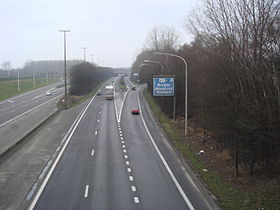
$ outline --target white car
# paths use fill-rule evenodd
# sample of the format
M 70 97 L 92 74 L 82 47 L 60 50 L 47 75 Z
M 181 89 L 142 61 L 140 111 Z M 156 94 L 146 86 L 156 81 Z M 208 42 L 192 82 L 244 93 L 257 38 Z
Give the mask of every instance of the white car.
M 52 95 L 51 91 L 47 91 L 46 94 L 46 96 L 48 96 Z

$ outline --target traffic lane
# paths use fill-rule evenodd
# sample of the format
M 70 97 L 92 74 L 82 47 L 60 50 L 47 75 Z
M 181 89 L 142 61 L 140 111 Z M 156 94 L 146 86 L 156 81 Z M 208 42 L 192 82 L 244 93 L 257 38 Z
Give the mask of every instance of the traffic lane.
M 90 209 L 109 209 L 107 210 L 116 209 L 137 209 L 137 205 L 134 203 L 134 199 L 132 194 L 128 177 L 124 162 L 124 159 L 118 134 L 117 125 L 114 109 L 114 105 L 113 101 L 109 100 L 105 100 L 104 105 L 103 111 L 101 117 L 100 126 L 98 135 L 97 140 L 95 143 L 95 157 L 93 169 L 93 173 L 91 185 L 93 189 L 91 197 L 91 204 Z
M 84 205 L 89 205 L 89 201 L 86 200 L 84 196 L 86 186 L 89 182 L 93 165 L 93 158 L 90 156 L 93 148 L 93 143 L 96 138 L 95 131 L 98 126 L 97 117 L 98 119 L 102 99 L 96 96 L 77 128 L 55 169 L 43 191 L 34 209 L 86 209 Z
M 54 97 L 64 92 L 64 89 L 62 88 L 57 88 L 53 90 L 52 91 L 52 95 L 48 96 L 47 97 L 45 92 L 41 93 L 39 93 L 30 97 L 31 95 L 23 97 L 22 96 L 20 101 L 18 101 L 8 100 L 8 102 L 0 107 L 0 114 L 3 113 L 7 112 L 9 110 L 19 108 L 25 106 L 27 103 L 28 105 L 32 103 L 32 101 L 37 101 L 41 99 L 46 100 L 50 98 Z
M 101 205 L 105 209 L 132 209 L 133 201 L 129 195 L 129 186 L 124 183 L 128 183 L 128 178 L 125 174 L 126 172 L 122 165 L 120 150 L 120 146 L 117 148 L 117 134 L 115 117 L 113 103 L 112 101 L 105 101 L 103 106 L 105 111 L 102 115 L 102 111 L 94 110 L 93 112 L 102 117 L 99 121 L 103 128 L 105 125 L 107 129 L 99 129 L 101 132 L 94 133 L 94 136 L 85 136 L 89 128 L 87 127 L 93 127 L 86 118 L 95 119 L 98 125 L 98 115 L 96 118 L 89 110 L 71 139 L 62 159 L 57 166 L 55 170 L 37 203 L 34 209 L 100 209 Z M 79 155 L 75 155 L 75 148 L 80 148 L 79 150 L 91 151 L 88 155 L 82 155 L 87 152 L 83 152 Z M 63 175 L 71 174 L 71 178 L 65 177 Z M 97 135 L 99 145 L 95 145 Z M 92 156 L 92 149 L 96 148 L 93 156 Z M 76 144 L 73 143 L 73 137 L 76 141 Z M 95 162 L 95 157 L 99 160 Z M 88 165 L 83 167 L 80 165 Z M 78 141 L 83 138 L 83 141 Z M 101 148 L 100 153 L 98 148 Z M 79 167 L 74 167 L 75 164 Z M 70 153 L 74 150 L 73 154 Z M 109 114 L 106 116 L 106 112 Z M 87 142 L 86 144 L 81 142 Z M 83 143 L 85 146 L 81 146 Z
M 140 196 L 141 203 L 144 209 L 188 209 L 188 208 L 159 157 L 149 139 L 149 137 L 144 127 L 141 119 L 139 115 L 137 116 L 131 115 L 130 110 L 134 106 L 136 98 L 136 92 L 131 91 L 127 97 L 122 114 L 122 120 L 121 122 L 125 140 L 127 144 L 127 148 L 130 159 L 131 165 L 135 178 L 136 185 Z
M 12 103 L 14 103 L 21 102 L 23 97 L 24 98 L 30 99 L 40 94 L 45 93 L 50 89 L 56 88 L 60 83 L 56 83 L 54 84 L 53 84 L 36 89 L 23 93 L 19 95 L 14 96 L 10 98 L 0 101 L 0 109 L 4 108 L 4 107 L 8 106 Z
M 59 96 L 62 96 L 63 92 L 61 89 L 60 91 L 54 92 L 56 93 L 51 96 L 46 96 L 39 98 L 38 98 L 35 100 L 26 100 L 23 102 L 19 104 L 12 105 L 8 108 L 4 110 L 0 110 L 0 126 L 8 121 L 9 121 L 18 116 L 23 114 L 36 107 L 41 106 L 41 104 L 47 103 L 48 101 L 52 101 L 56 99 L 54 98 L 59 98 Z
M 159 149 L 164 156 L 165 159 L 184 191 L 187 196 L 191 202 L 195 209 L 220 209 L 220 208 L 215 201 L 215 199 L 206 189 L 202 184 L 195 176 L 192 170 L 186 163 L 182 163 L 178 156 L 170 144 L 165 136 L 161 131 L 161 129 L 152 117 L 151 110 L 147 107 L 149 106 L 145 100 L 142 91 L 139 91 L 139 97 L 142 109 L 142 113 L 148 128 Z
M 27 209 L 22 206 L 18 207 L 22 201 L 26 202 L 30 199 L 31 191 L 27 192 L 31 189 L 34 182 L 43 178 L 42 174 L 45 169 L 43 169 L 46 164 L 58 147 L 60 142 L 63 138 L 64 135 L 71 126 L 73 122 L 73 119 L 77 117 L 82 108 L 83 104 L 81 104 L 76 107 L 62 112 L 51 121 L 39 132 L 38 132 L 22 145 L 15 151 L 9 155 L 9 157 L 1 161 L 0 168 L 0 209 Z

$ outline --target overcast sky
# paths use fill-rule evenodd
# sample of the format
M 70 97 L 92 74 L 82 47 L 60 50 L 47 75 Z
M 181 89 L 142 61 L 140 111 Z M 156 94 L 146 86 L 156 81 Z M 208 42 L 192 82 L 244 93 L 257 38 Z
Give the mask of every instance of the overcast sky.
M 71 33 L 67 33 L 67 59 L 83 59 L 83 52 L 82 47 L 87 47 L 87 60 L 91 61 L 91 55 L 93 55 L 94 62 L 97 63 L 97 58 L 107 65 L 114 67 L 129 67 L 142 47 L 145 42 L 147 34 L 154 26 L 165 26 L 172 27 L 180 33 L 180 38 L 182 43 L 191 41 L 191 37 L 189 33 L 185 28 L 185 20 L 190 10 L 197 6 L 198 0 L 1 0 L 0 5 L 0 60 L 1 68 L 4 61 L 10 61 L 13 67 L 22 67 L 27 60 L 63 60 L 63 34 L 58 31 L 60 29 L 70 29 Z

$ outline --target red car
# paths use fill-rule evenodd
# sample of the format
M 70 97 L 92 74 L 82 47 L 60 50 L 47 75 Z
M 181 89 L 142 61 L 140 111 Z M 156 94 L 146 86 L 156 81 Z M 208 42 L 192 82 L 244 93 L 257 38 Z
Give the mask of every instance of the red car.
M 133 109 L 131 112 L 131 114 L 135 115 L 139 115 L 140 114 L 140 110 L 138 109 Z

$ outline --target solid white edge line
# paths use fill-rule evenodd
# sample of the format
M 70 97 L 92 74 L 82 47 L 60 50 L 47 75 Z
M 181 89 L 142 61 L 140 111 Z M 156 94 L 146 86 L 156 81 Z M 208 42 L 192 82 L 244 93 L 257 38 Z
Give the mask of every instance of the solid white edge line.
M 137 99 L 140 111 L 140 115 L 144 126 L 150 138 L 151 142 L 152 143 L 160 158 L 167 170 L 169 174 L 177 188 L 190 210 L 194 210 L 194 208 L 191 203 L 184 191 L 177 180 L 167 163 L 160 151 L 155 142 L 150 132 L 149 131 L 143 116 L 142 111 L 142 110 L 139 98 L 139 88 L 137 91 Z
M 63 153 L 70 140 L 78 126 L 85 113 L 91 104 L 96 95 L 94 95 L 94 96 L 83 111 L 82 110 L 82 114 L 78 116 L 65 136 L 64 138 L 68 138 L 60 151 L 60 152 L 53 164 L 44 180 L 37 193 L 28 209 L 29 210 L 33 210 L 39 198 L 47 183 L 55 168 Z M 69 136 L 67 134 L 70 133 Z
M 126 99 L 128 93 L 130 89 L 129 87 L 125 94 L 124 98 L 121 105 L 119 119 L 119 123 L 121 120 L 122 112 L 124 103 Z
M 16 119 L 17 119 L 23 116 L 36 109 L 56 99 L 59 97 L 63 96 L 61 95 L 60 95 L 56 97 L 37 106 L 17 116 L 7 121 L 0 125 L 0 127 L 1 127 L 15 120 Z
M 114 89 L 113 87 L 114 91 L 114 105 L 115 111 L 117 122 L 120 122 L 119 117 L 117 112 L 116 99 L 116 89 L 115 91 L 116 87 L 115 85 L 118 78 L 118 76 L 114 81 L 113 85 Z

